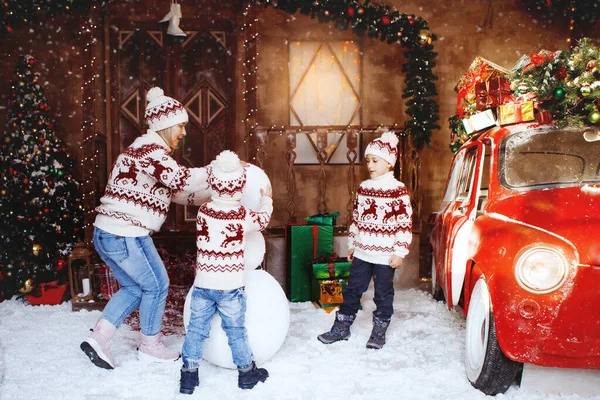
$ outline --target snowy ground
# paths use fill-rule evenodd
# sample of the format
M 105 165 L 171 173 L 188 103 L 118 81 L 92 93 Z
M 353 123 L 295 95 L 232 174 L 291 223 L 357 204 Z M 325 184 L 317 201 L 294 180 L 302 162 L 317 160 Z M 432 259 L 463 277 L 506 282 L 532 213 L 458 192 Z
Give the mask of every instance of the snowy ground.
M 118 367 L 111 371 L 95 368 L 80 350 L 79 345 L 100 315 L 98 311 L 71 312 L 70 305 L 32 307 L 14 301 L 0 302 L 0 399 L 12 400 L 31 399 L 70 399 L 79 400 L 124 399 L 292 399 L 312 400 L 381 399 L 425 399 L 429 400 L 470 399 L 486 399 L 484 395 L 473 388 L 466 379 L 463 364 L 464 321 L 457 313 L 449 313 L 443 304 L 435 302 L 430 295 L 417 289 L 397 290 L 395 300 L 395 313 L 388 333 L 388 342 L 382 350 L 369 350 L 364 347 L 371 329 L 372 287 L 363 298 L 363 309 L 359 313 L 349 341 L 326 346 L 317 341 L 316 336 L 329 328 L 335 315 L 313 307 L 312 303 L 292 303 L 290 328 L 287 339 L 278 353 L 262 366 L 269 370 L 270 379 L 247 392 L 237 388 L 237 373 L 233 370 L 219 368 L 205 362 L 201 365 L 200 385 L 192 396 L 178 394 L 179 362 L 171 364 L 141 364 L 136 357 L 137 333 L 124 326 L 119 331 L 112 348 Z M 562 400 L 581 399 L 575 395 L 544 395 L 513 386 L 505 395 L 497 395 L 495 399 Z M 184 338 L 173 336 L 166 338 L 171 346 L 181 346 Z M 592 399 L 600 400 L 600 394 Z

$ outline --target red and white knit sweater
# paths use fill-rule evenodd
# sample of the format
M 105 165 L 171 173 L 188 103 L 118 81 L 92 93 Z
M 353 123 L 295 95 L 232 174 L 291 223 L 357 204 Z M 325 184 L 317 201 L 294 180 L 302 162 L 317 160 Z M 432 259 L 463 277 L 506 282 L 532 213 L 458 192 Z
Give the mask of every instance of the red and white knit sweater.
M 407 190 L 404 184 L 395 179 L 392 170 L 380 177 L 363 181 L 358 189 L 353 212 L 353 221 L 350 227 L 348 242 L 349 249 L 354 249 L 354 257 L 371 263 L 388 265 L 390 257 L 394 255 L 404 258 L 408 253 L 408 247 L 412 240 L 412 209 Z
M 262 196 L 260 209 L 257 213 L 248 209 L 235 200 L 217 198 L 213 197 L 211 201 L 202 205 L 197 213 L 197 267 L 194 285 L 201 288 L 223 290 L 232 290 L 245 286 L 244 251 L 246 233 L 264 230 L 268 225 L 273 209 L 271 196 Z
M 148 129 L 147 133 L 137 138 L 116 160 L 112 170 L 104 193 L 96 210 L 97 214 L 94 226 L 113 234 L 130 237 L 144 236 L 159 231 L 166 218 L 172 198 L 172 191 L 206 192 L 208 189 L 206 168 L 185 168 L 169 155 L 170 149 L 156 132 Z

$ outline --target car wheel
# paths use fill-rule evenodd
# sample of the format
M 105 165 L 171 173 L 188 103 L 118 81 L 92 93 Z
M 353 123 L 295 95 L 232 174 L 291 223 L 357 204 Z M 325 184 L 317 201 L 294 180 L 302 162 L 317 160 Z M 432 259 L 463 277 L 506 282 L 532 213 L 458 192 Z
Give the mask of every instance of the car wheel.
M 442 290 L 440 286 L 437 281 L 437 276 L 435 263 L 433 254 L 431 254 L 431 292 L 434 299 L 438 301 L 443 301 L 444 299 L 444 295 Z
M 479 278 L 472 292 L 467 315 L 465 353 L 465 365 L 467 377 L 473 386 L 487 395 L 493 395 L 506 392 L 513 382 L 522 364 L 507 358 L 500 348 L 497 339 L 494 319 L 488 287 L 485 279 Z

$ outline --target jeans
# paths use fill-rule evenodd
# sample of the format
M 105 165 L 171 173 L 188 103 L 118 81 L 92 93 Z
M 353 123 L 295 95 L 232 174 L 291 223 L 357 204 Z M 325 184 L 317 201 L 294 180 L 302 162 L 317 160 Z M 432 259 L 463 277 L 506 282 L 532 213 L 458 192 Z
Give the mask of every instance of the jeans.
M 112 234 L 95 227 L 94 232 L 94 244 L 98 254 L 111 270 L 121 287 L 111 298 L 103 310 L 102 318 L 106 320 L 118 328 L 127 316 L 139 307 L 139 315 L 141 332 L 146 336 L 154 336 L 160 332 L 169 286 L 169 280 L 167 272 L 150 236 L 134 237 L 125 237 Z
M 343 294 L 344 301 L 340 308 L 339 312 L 348 315 L 354 315 L 360 307 L 360 300 L 363 294 L 367 289 L 372 277 L 374 281 L 374 301 L 376 305 L 376 309 L 374 315 L 383 319 L 389 320 L 393 314 L 393 303 L 394 293 L 393 280 L 395 269 L 387 265 L 369 263 L 355 257 L 352 263 L 348 284 L 345 288 Z
M 191 313 L 186 335 L 182 350 L 183 363 L 185 368 L 198 368 L 203 351 L 205 340 L 210 336 L 210 325 L 213 315 L 218 312 L 222 320 L 222 327 L 228 338 L 228 342 L 232 355 L 234 364 L 240 368 L 246 368 L 252 364 L 254 357 L 248 342 L 247 331 L 245 327 L 246 299 L 245 287 L 232 290 L 219 290 L 194 287 L 192 292 Z

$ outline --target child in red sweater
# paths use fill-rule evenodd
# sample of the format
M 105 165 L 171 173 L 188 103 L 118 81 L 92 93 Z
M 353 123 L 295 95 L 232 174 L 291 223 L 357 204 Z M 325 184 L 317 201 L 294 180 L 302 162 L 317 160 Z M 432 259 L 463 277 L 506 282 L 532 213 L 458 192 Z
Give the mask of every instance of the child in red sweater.
M 349 339 L 350 329 L 360 305 L 361 296 L 367 289 L 372 277 L 374 281 L 376 310 L 373 315 L 373 329 L 366 348 L 381 349 L 385 343 L 385 335 L 393 313 L 393 299 L 394 295 L 393 280 L 395 269 L 401 266 L 404 258 L 408 253 L 408 247 L 412 239 L 412 209 L 406 186 L 394 178 L 393 169 L 396 162 L 398 139 L 393 132 L 384 132 L 381 137 L 373 140 L 367 147 L 365 151 L 366 164 L 371 178 L 362 182 L 358 189 L 353 212 L 353 221 L 349 229 L 348 252 L 348 260 L 352 262 L 348 285 L 343 292 L 344 301 L 336 315 L 335 322 L 329 331 L 318 336 L 318 340 L 326 344 Z
M 246 172 L 237 155 L 228 150 L 222 152 L 210 166 L 208 181 L 211 193 L 211 201 L 202 205 L 197 213 L 197 267 L 191 303 L 191 314 L 182 351 L 183 365 L 181 370 L 180 393 L 191 394 L 199 383 L 198 369 L 203 350 L 204 342 L 209 336 L 211 319 L 217 311 L 221 317 L 223 329 L 228 337 L 234 364 L 238 365 L 238 386 L 243 389 L 251 389 L 259 382 L 264 382 L 269 375 L 265 369 L 256 367 L 253 354 L 249 345 L 245 324 L 246 299 L 245 286 L 244 251 L 246 233 L 265 229 L 270 221 L 272 210 L 271 187 L 261 191 L 261 206 L 257 213 L 246 208 L 240 202 L 246 182 Z

